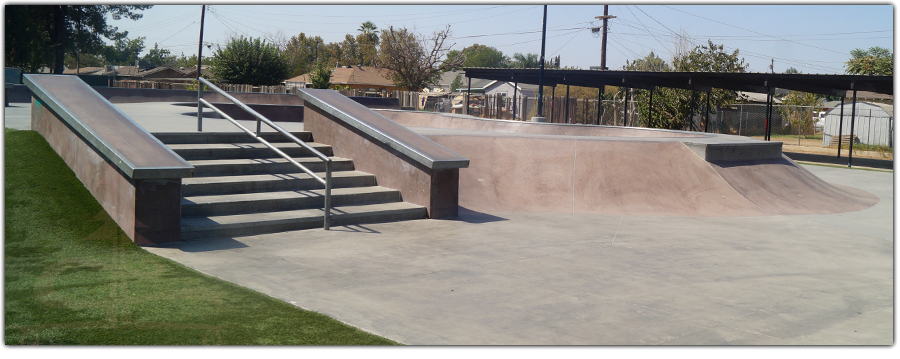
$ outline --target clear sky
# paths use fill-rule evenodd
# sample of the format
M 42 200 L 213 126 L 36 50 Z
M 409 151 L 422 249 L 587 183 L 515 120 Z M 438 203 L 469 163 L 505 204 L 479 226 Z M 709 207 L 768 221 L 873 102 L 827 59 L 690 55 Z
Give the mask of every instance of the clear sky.
M 630 2 L 610 4 L 609 15 L 617 16 L 609 24 L 607 67 L 620 70 L 626 61 L 646 56 L 651 51 L 669 63 L 678 40 L 676 34 L 686 34 L 691 48 L 710 40 L 732 51 L 737 48 L 752 72 L 767 72 L 774 57 L 774 72 L 783 72 L 791 66 L 803 73 L 843 73 L 843 65 L 850 57 L 850 50 L 878 46 L 894 51 L 894 6 L 890 4 L 872 5 L 834 5 L 830 4 L 768 5 L 764 4 L 720 5 Z M 355 35 L 362 22 L 372 21 L 379 29 L 405 27 L 426 35 L 450 25 L 455 50 L 477 43 L 494 47 L 511 57 L 514 53 L 540 53 L 543 3 L 501 2 L 485 6 L 473 3 L 414 5 L 400 3 L 376 5 L 348 4 L 332 5 L 292 4 L 248 5 L 244 2 L 219 4 L 207 6 L 203 42 L 223 46 L 232 35 L 269 38 L 281 36 L 289 38 L 302 32 L 309 36 L 321 36 L 325 42 L 340 42 L 347 33 Z M 546 58 L 561 56 L 561 65 L 586 69 L 600 64 L 601 37 L 593 35 L 590 28 L 603 24 L 594 17 L 603 15 L 603 5 L 579 3 L 557 4 L 551 2 L 548 7 Z M 145 44 L 149 49 L 156 43 L 175 54 L 196 55 L 200 24 L 201 5 L 157 5 L 143 12 L 143 19 L 112 21 L 113 26 L 129 31 L 129 38 L 146 37 Z M 212 52 L 204 46 L 204 57 Z

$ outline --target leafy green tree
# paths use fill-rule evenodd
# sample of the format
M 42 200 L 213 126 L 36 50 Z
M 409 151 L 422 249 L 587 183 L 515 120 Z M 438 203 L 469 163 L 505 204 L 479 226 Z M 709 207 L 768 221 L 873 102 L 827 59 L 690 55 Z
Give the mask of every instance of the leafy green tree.
M 330 81 L 332 72 L 331 68 L 323 63 L 319 63 L 309 77 L 310 83 L 310 87 L 317 89 L 327 89 L 331 87 Z
M 177 57 L 171 54 L 170 50 L 163 48 L 162 49 L 157 46 L 159 45 L 155 43 L 153 48 L 148 50 L 148 53 L 139 60 L 151 63 L 157 66 L 169 66 L 176 67 Z
M 65 62 L 65 66 L 70 69 L 80 68 L 85 67 L 101 67 L 107 63 L 102 55 L 84 54 L 70 53 L 66 55 Z
M 465 62 L 461 65 L 464 67 L 476 67 L 499 68 L 508 68 L 511 60 L 501 52 L 495 48 L 484 45 L 475 44 L 466 48 L 461 51 L 457 50 L 452 50 L 447 53 L 447 58 L 452 59 L 461 55 L 465 55 Z
M 800 72 L 796 69 L 792 67 L 788 67 L 790 68 L 786 69 L 784 73 L 787 74 L 799 74 Z
M 457 74 L 457 75 L 451 83 L 450 86 L 450 90 L 451 92 L 455 92 L 464 85 L 463 84 L 462 78 L 463 78 L 462 74 Z
M 278 85 L 288 78 L 289 71 L 287 59 L 278 48 L 258 38 L 246 38 L 242 36 L 238 38 L 231 38 L 224 48 L 218 47 L 211 60 L 210 68 L 213 74 L 219 79 L 229 83 L 257 85 Z
M 307 37 L 304 33 L 300 33 L 286 42 L 284 53 L 288 61 L 289 69 L 289 78 L 305 74 L 312 71 L 318 58 L 320 45 L 323 43 L 322 38 L 317 36 L 313 37 Z
M 632 62 L 626 61 L 625 69 L 631 71 L 638 71 L 661 72 L 670 71 L 669 65 L 663 60 L 657 56 L 651 51 L 647 56 L 641 59 L 638 59 Z
M 117 36 L 114 45 L 110 46 L 105 46 L 103 55 L 108 65 L 134 65 L 135 61 L 139 59 L 138 55 L 145 49 L 144 42 L 145 37 L 140 37 L 130 40 L 123 36 Z
M 346 33 L 344 41 L 340 42 L 341 50 L 341 57 L 339 61 L 339 66 L 349 66 L 362 65 L 360 47 L 355 37 Z
M 416 91 L 436 82 L 440 74 L 450 69 L 459 67 L 465 59 L 461 55 L 451 59 L 442 60 L 453 45 L 446 45 L 446 41 L 450 35 L 450 27 L 435 32 L 428 38 L 418 35 L 404 28 L 398 29 L 391 28 L 382 30 L 381 41 L 381 52 L 378 64 L 393 71 L 392 81 L 397 85 L 412 91 Z
M 811 93 L 793 91 L 781 98 L 782 104 L 778 109 L 785 120 L 786 118 L 794 129 L 799 127 L 801 135 L 804 132 L 812 135 L 813 127 L 813 118 L 815 110 L 815 106 L 819 105 L 821 98 L 818 94 Z
M 149 9 L 150 5 L 7 5 L 5 17 L 5 53 L 7 66 L 16 66 L 26 68 L 30 72 L 34 72 L 42 66 L 49 66 L 53 73 L 63 73 L 66 55 L 76 52 L 96 55 L 100 51 L 103 38 L 111 39 L 127 36 L 125 32 L 120 33 L 117 28 L 107 24 L 107 16 L 117 20 L 124 18 L 136 20 L 142 17 L 139 11 Z
M 643 125 L 654 128 L 683 129 L 690 125 L 689 118 L 691 106 L 691 90 L 660 87 L 653 91 L 653 99 L 652 118 L 650 114 L 649 101 L 650 94 L 649 90 L 633 89 L 633 95 L 637 105 L 637 112 L 641 114 Z M 739 49 L 730 53 L 724 50 L 724 46 L 715 44 L 709 41 L 704 45 L 698 45 L 688 52 L 676 55 L 671 67 L 674 71 L 685 72 L 745 72 L 748 66 L 739 55 Z M 698 92 L 694 97 L 693 106 L 695 113 L 704 113 L 708 96 L 710 105 L 710 114 L 716 113 L 715 109 L 734 102 L 738 96 L 736 91 L 720 89 L 713 89 L 710 93 Z M 670 68 L 667 63 L 659 64 L 659 58 L 652 54 L 627 65 L 625 70 L 635 70 L 639 68 L 664 69 Z
M 880 47 L 873 47 L 867 50 L 855 49 L 850 52 L 852 57 L 845 65 L 845 70 L 847 74 L 875 75 L 892 75 L 893 69 L 893 54 L 890 50 Z

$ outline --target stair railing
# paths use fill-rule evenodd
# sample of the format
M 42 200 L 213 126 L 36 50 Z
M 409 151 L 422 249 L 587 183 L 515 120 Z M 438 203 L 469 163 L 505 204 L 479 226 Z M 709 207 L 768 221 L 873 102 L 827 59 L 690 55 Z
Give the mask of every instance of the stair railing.
M 262 143 L 299 168 L 325 186 L 324 211 L 323 223 L 325 230 L 329 230 L 330 226 L 331 192 L 332 184 L 332 159 L 328 157 L 284 129 L 219 88 L 204 78 L 200 78 L 200 83 L 198 93 L 198 132 L 202 132 L 202 106 L 208 107 L 224 118 L 255 138 Z M 269 126 L 289 139 L 308 150 L 325 163 L 326 172 L 324 179 L 317 175 L 309 169 L 299 163 L 264 139 L 260 135 L 262 122 L 264 122 Z M 221 95 L 242 109 L 254 116 L 257 120 L 257 127 L 255 133 L 243 126 L 231 117 L 207 101 L 202 98 L 202 92 L 203 84 Z

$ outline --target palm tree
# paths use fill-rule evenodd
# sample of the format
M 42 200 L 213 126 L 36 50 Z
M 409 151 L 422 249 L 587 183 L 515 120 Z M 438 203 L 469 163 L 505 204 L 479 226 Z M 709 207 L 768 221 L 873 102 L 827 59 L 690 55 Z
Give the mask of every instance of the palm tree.
M 516 52 L 513 56 L 512 67 L 517 68 L 536 68 L 540 67 L 540 62 L 539 55 L 532 53 L 525 55 Z
M 379 39 L 378 35 L 375 31 L 377 30 L 377 26 L 370 21 L 367 21 L 362 24 L 358 30 L 366 37 L 372 41 L 373 43 L 377 43 Z

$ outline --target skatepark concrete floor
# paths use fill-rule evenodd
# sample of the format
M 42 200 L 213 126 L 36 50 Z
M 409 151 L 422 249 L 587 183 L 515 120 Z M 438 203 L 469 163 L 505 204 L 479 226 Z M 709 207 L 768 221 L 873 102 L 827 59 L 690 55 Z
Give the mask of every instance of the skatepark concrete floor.
M 402 343 L 417 345 L 893 345 L 894 292 L 893 173 L 802 165 L 825 181 L 864 190 L 879 197 L 879 203 L 863 211 L 820 215 L 737 217 L 683 217 L 511 212 L 482 213 L 461 209 L 460 218 L 361 225 L 179 243 L 144 249 L 197 270 L 280 299 Z M 130 113 L 134 119 L 152 131 L 176 132 L 154 128 Z

